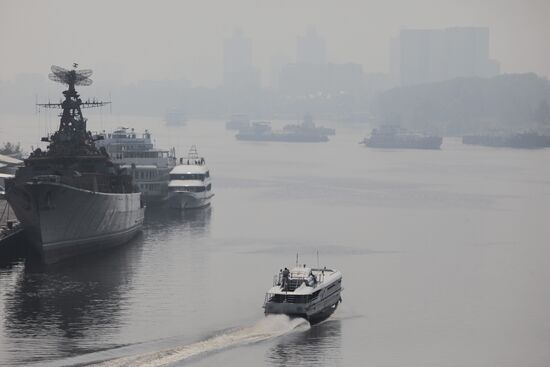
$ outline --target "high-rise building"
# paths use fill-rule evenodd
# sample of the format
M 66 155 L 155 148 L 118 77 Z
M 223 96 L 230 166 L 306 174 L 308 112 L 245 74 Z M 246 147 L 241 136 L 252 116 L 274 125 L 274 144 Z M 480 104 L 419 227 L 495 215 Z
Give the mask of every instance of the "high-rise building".
M 361 65 L 352 63 L 340 64 L 297 64 L 289 64 L 281 69 L 279 83 L 279 90 L 290 95 L 300 95 L 320 93 L 328 94 L 349 93 L 357 93 L 363 88 L 365 75 Z
M 318 34 L 314 27 L 308 27 L 306 34 L 297 38 L 296 51 L 296 64 L 324 64 L 327 62 L 326 57 L 326 43 L 324 38 Z
M 392 40 L 390 65 L 395 76 L 396 70 L 395 66 L 399 64 L 399 79 L 402 85 L 409 85 L 441 81 L 459 77 L 490 77 L 499 74 L 499 66 L 498 62 L 489 58 L 489 28 L 475 27 L 462 27 L 437 30 L 401 30 L 399 40 Z
M 363 85 L 364 74 L 361 65 L 352 63 L 340 64 L 327 63 L 326 52 L 326 46 L 325 39 L 317 33 L 314 27 L 309 27 L 305 35 L 297 37 L 296 50 L 296 63 L 288 64 L 282 67 L 278 74 L 279 76 L 278 88 L 284 93 L 291 95 L 303 95 L 320 93 L 325 94 L 352 93 L 359 91 Z
M 252 65 L 252 47 L 251 40 L 245 37 L 240 29 L 235 29 L 232 37 L 225 39 L 223 51 L 223 86 L 230 89 L 243 89 L 258 88 L 260 85 L 260 75 L 259 70 Z

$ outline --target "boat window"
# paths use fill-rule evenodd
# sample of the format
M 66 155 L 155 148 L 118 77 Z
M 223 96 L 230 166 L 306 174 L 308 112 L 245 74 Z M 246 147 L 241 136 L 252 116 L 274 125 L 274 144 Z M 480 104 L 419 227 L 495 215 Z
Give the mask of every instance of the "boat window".
M 308 301 L 308 295 L 302 295 L 282 294 L 274 294 L 269 297 L 269 302 L 280 303 L 286 302 L 287 303 L 307 303 Z
M 205 177 L 205 175 L 203 174 L 171 174 L 171 179 L 182 180 L 199 180 L 203 181 Z
M 202 192 L 206 191 L 206 187 L 204 186 L 188 186 L 186 187 L 170 187 L 170 191 L 177 191 L 196 192 Z
M 312 294 L 311 293 L 310 300 L 310 301 L 315 300 L 319 295 L 321 290 L 319 290 L 317 291 Z
M 212 186 L 211 184 L 208 184 L 206 188 L 207 191 L 210 191 Z

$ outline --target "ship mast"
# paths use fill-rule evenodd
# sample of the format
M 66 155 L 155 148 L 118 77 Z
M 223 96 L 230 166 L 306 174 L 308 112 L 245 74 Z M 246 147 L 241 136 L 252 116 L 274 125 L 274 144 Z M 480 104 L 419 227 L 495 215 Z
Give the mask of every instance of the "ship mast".
M 100 107 L 110 103 L 94 100 L 82 101 L 75 88 L 76 85 L 88 86 L 92 84 L 92 80 L 89 78 L 92 74 L 92 70 L 87 69 L 81 70 L 77 70 L 78 64 L 74 63 L 72 71 L 53 65 L 51 68 L 52 73 L 49 74 L 49 79 L 63 84 L 68 84 L 68 89 L 62 92 L 65 98 L 61 103 L 52 103 L 38 104 L 38 106 L 46 108 L 61 108 L 62 110 L 59 128 L 50 138 L 42 138 L 42 141 L 51 142 L 49 150 L 52 154 L 71 155 L 89 154 L 97 152 L 93 143 L 91 133 L 87 131 L 86 124 L 87 120 L 83 117 L 82 108 Z

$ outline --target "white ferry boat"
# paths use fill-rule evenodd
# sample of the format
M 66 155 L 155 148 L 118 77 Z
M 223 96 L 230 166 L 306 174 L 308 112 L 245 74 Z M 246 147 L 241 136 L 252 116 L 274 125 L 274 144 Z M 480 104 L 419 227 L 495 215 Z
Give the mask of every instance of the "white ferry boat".
M 307 267 L 304 263 L 303 267 L 297 266 L 291 270 L 286 268 L 274 276 L 273 287 L 269 289 L 265 297 L 263 308 L 265 309 L 265 314 L 285 314 L 292 317 L 301 317 L 306 319 L 311 323 L 316 323 L 322 321 L 330 316 L 336 309 L 338 305 L 342 300 L 341 295 L 342 289 L 342 275 L 340 271 L 324 268 L 313 268 Z
M 99 134 L 101 140 L 95 141 L 98 148 L 104 147 L 109 155 L 112 161 L 119 164 L 131 174 L 140 191 L 145 202 L 150 204 L 162 202 L 168 198 L 168 193 L 169 173 L 176 164 L 175 149 L 167 150 L 163 150 L 155 149 L 150 133 L 147 129 L 140 137 L 135 132 L 133 128 L 129 129 L 124 127 L 120 127 L 111 133 L 105 133 Z
M 214 196 L 209 170 L 203 157 L 199 156 L 195 146 L 192 146 L 187 158 L 180 158 L 180 164 L 173 168 L 170 173 L 169 194 L 169 203 L 170 207 L 180 209 L 190 209 L 203 207 L 209 205 L 212 197 Z

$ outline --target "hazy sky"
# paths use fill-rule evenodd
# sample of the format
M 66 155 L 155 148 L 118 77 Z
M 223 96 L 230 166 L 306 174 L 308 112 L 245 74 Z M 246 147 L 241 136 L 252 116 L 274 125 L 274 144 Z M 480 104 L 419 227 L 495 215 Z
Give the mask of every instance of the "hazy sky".
M 69 67 L 74 60 L 84 67 L 94 69 L 96 81 L 109 79 L 124 82 L 136 79 L 161 79 L 188 78 L 196 85 L 217 86 L 221 80 L 223 39 L 231 34 L 235 27 L 240 27 L 253 43 L 253 63 L 262 70 L 264 80 L 269 80 L 272 63 L 292 62 L 295 58 L 295 37 L 304 33 L 308 25 L 313 25 L 327 40 L 328 59 L 332 62 L 355 62 L 363 65 L 365 71 L 385 72 L 389 70 L 389 38 L 398 35 L 400 28 L 439 28 L 455 26 L 487 26 L 491 32 L 491 57 L 500 60 L 503 72 L 521 72 L 532 71 L 545 76 L 550 76 L 550 0 L 387 0 L 383 1 L 357 0 L 285 0 L 255 1 L 249 0 L 113 1 L 46 1 L 0 0 L 0 80 L 13 79 L 17 73 L 26 72 L 48 73 L 51 64 Z

